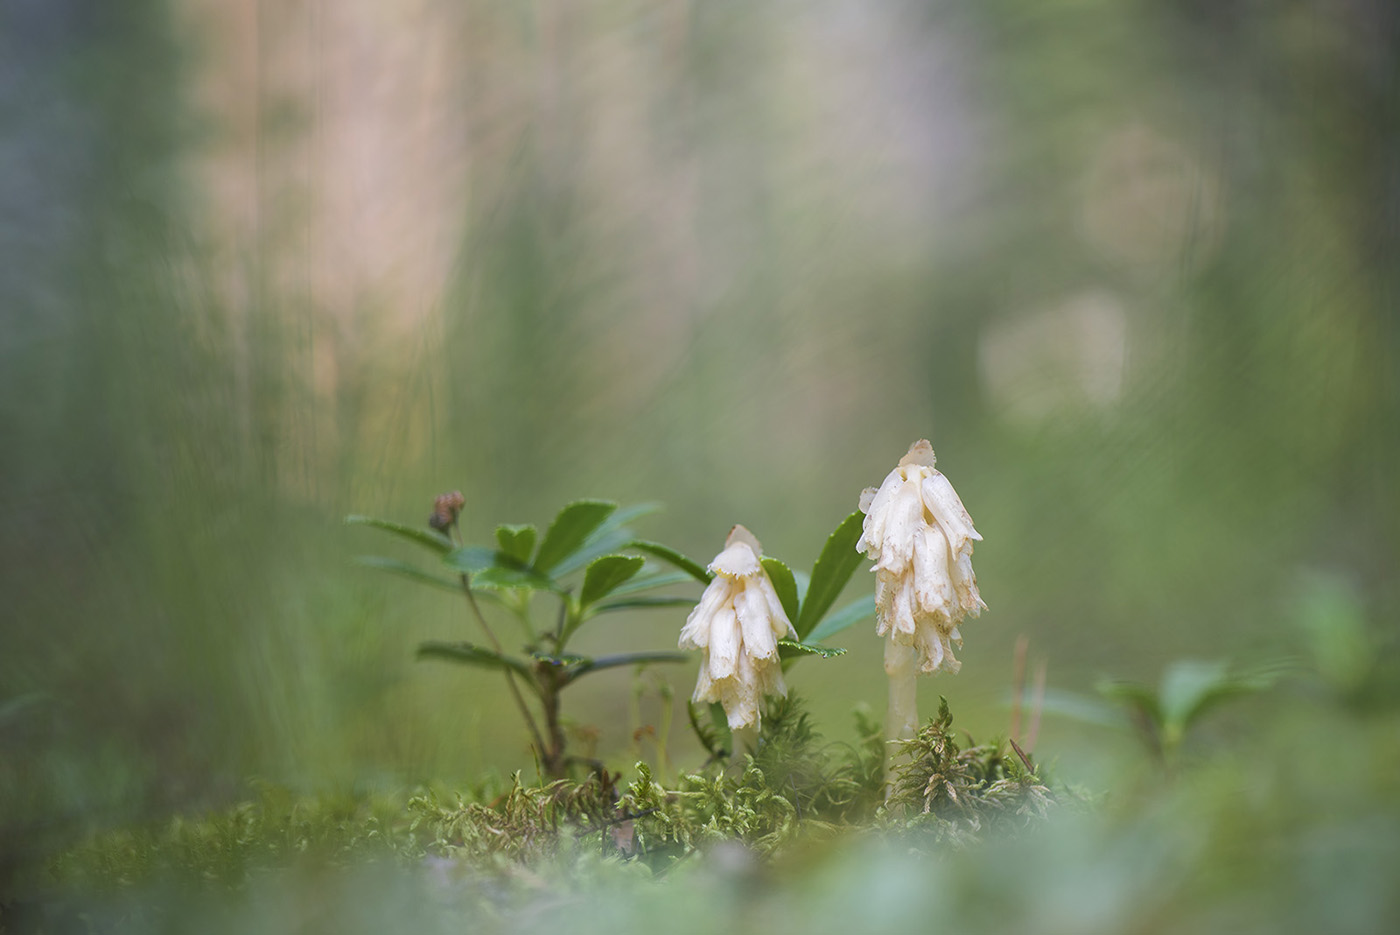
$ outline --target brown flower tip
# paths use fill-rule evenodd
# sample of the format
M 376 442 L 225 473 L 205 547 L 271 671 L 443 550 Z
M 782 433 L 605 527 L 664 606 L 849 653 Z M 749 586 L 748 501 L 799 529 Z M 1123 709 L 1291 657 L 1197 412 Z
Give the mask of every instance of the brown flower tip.
M 429 519 L 429 526 L 440 531 L 444 530 L 455 523 L 465 504 L 465 497 L 459 490 L 437 496 L 434 500 L 433 511 Z

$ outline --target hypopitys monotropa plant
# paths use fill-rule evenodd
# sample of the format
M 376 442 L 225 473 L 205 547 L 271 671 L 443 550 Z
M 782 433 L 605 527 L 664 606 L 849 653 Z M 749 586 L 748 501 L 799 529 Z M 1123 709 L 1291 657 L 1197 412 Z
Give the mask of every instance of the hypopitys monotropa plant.
M 700 649 L 702 658 L 693 700 L 698 703 L 718 703 L 724 708 L 730 730 L 759 727 L 764 696 L 787 696 L 779 653 L 779 641 L 790 637 L 795 642 L 798 636 L 760 559 L 762 549 L 757 539 L 740 524 L 729 532 L 724 548 L 707 567 L 715 576 L 690 614 L 678 640 L 680 649 Z
M 927 439 L 915 442 L 878 488 L 867 488 L 860 497 L 860 508 L 865 515 L 862 536 L 855 547 L 875 562 L 877 634 L 886 637 L 885 669 L 889 679 L 889 703 L 886 727 L 887 739 L 894 741 L 912 738 L 918 728 L 917 675 L 944 671 L 956 673 L 961 665 L 953 656 L 953 645 L 961 646 L 960 622 L 985 610 L 971 564 L 973 543 L 982 539 L 948 479 L 935 469 L 935 455 Z

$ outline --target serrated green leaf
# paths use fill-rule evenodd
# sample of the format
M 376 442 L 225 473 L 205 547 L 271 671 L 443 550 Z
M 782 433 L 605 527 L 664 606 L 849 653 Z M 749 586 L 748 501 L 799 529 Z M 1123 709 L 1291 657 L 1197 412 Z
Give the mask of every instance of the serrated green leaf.
M 804 640 L 830 608 L 863 558 L 854 548 L 862 533 L 864 513 L 857 511 L 846 517 L 830 535 L 813 567 L 811 578 L 798 620 L 793 622 L 798 636 Z
M 772 584 L 782 606 L 790 622 L 796 622 L 799 608 L 796 584 L 792 572 L 785 563 L 775 557 L 763 556 L 760 561 Z
M 617 508 L 617 503 L 595 500 L 580 500 L 568 504 L 558 513 L 546 532 L 534 562 L 535 569 L 543 573 L 549 573 L 567 558 L 582 547 L 588 538 Z
M 440 577 L 424 571 L 408 563 L 395 559 L 378 556 L 358 556 L 353 560 L 362 566 L 379 569 L 414 581 L 461 594 L 461 584 L 459 580 Z
M 806 640 L 812 643 L 819 643 L 861 621 L 874 616 L 877 611 L 873 594 L 862 598 L 830 614 L 807 635 Z
M 794 641 L 789 639 L 778 640 L 781 655 L 785 658 L 792 658 L 798 655 L 816 655 L 826 659 L 846 654 L 847 650 L 843 648 L 829 647 Z
M 345 516 L 344 522 L 348 525 L 363 525 L 387 531 L 441 554 L 451 551 L 455 546 L 450 538 L 435 530 L 412 527 L 402 524 L 357 514 Z
M 501 551 L 520 562 L 528 565 L 537 537 L 537 529 L 532 525 L 527 524 L 521 525 L 503 524 L 497 527 L 495 534 Z
M 522 676 L 533 685 L 534 679 L 530 666 L 523 660 L 501 654 L 489 649 L 464 642 L 453 642 L 427 641 L 419 645 L 417 655 L 419 659 L 436 659 L 464 664 L 476 667 L 504 671 L 512 671 Z
M 619 586 L 637 574 L 645 563 L 645 559 L 639 556 L 606 555 L 596 559 L 588 565 L 580 593 L 580 606 L 588 606 L 606 596 Z
M 693 578 L 707 585 L 714 577 L 703 566 L 679 552 L 667 546 L 657 543 L 644 540 L 632 540 L 627 544 L 626 548 L 642 551 L 661 559 L 685 572 Z

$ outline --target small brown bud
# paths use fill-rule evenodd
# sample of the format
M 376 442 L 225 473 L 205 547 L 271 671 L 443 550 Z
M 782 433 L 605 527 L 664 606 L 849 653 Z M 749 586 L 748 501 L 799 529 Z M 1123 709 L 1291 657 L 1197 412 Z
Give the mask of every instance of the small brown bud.
M 429 519 L 429 526 L 440 531 L 446 529 L 455 523 L 465 504 L 465 497 L 459 490 L 437 496 L 433 505 L 433 511 Z

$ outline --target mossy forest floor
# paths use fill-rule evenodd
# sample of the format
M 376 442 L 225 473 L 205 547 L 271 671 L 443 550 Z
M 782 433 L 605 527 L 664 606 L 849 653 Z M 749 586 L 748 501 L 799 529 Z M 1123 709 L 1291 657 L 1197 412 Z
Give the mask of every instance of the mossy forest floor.
M 662 784 L 643 763 L 625 778 L 610 774 L 544 784 L 517 777 L 471 789 L 424 788 L 377 794 L 308 797 L 259 783 L 248 801 L 225 810 L 103 833 L 50 859 L 3 908 L 0 932 L 204 932 L 712 931 L 1361 932 L 1388 931 L 1400 917 L 1400 809 L 1393 796 L 1400 769 L 1400 717 L 1298 703 L 1281 705 L 1265 730 L 1189 759 L 1169 776 L 1150 768 L 1125 772 L 1121 787 L 1088 793 L 1061 785 L 1007 743 L 975 744 L 955 730 L 945 707 L 906 749 L 896 783 L 887 791 L 882 774 L 883 744 L 873 724 L 855 746 L 825 744 L 794 704 L 772 711 L 756 752 Z

